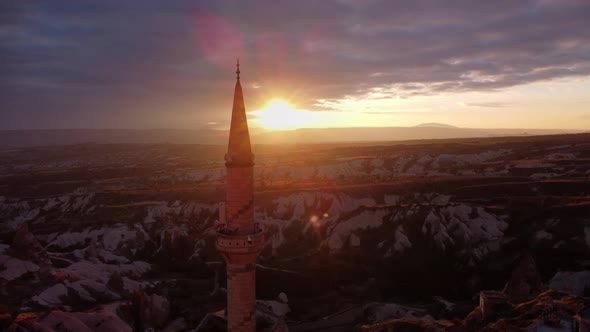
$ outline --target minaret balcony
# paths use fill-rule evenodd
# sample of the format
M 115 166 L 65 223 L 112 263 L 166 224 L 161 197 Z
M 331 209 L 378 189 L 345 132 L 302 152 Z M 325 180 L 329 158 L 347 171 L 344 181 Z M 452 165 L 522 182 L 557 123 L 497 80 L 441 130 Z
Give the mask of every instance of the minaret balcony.
M 220 232 L 217 233 L 216 247 L 219 251 L 224 253 L 249 254 L 259 253 L 262 249 L 264 245 L 264 235 L 259 228 L 256 233 L 240 235 L 236 234 L 227 234 Z

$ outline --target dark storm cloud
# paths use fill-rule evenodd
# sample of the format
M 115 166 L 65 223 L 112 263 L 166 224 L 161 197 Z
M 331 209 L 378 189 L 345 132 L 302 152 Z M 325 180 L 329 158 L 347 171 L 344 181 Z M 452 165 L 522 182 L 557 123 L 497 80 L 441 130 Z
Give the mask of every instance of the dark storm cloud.
M 585 0 L 499 1 L 442 1 L 434 0 L 404 1 L 202 1 L 3 1 L 0 8 L 0 128 L 52 127 L 196 127 L 208 121 L 226 121 L 232 86 L 232 65 L 236 55 L 242 58 L 244 81 L 251 109 L 267 98 L 279 96 L 293 99 L 302 107 L 314 107 L 318 99 L 333 100 L 347 96 L 373 98 L 410 97 L 452 92 L 492 90 L 562 77 L 590 75 L 590 30 L 586 21 L 590 15 L 590 2 Z M 260 85 L 260 89 L 249 89 L 250 84 Z

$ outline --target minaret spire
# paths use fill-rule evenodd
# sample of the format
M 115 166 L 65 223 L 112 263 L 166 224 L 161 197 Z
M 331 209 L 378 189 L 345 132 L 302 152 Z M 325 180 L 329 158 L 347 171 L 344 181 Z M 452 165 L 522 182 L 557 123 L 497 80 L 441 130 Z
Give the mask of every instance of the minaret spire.
M 236 68 L 237 79 L 235 87 L 233 104 L 228 147 L 226 158 L 226 165 L 230 166 L 235 165 L 253 165 L 253 155 L 251 151 L 251 147 L 247 120 L 242 89 L 240 81 L 240 65 L 238 57 Z
M 239 82 L 240 78 L 240 69 L 239 56 L 237 59 L 237 71 L 236 69 L 237 79 Z

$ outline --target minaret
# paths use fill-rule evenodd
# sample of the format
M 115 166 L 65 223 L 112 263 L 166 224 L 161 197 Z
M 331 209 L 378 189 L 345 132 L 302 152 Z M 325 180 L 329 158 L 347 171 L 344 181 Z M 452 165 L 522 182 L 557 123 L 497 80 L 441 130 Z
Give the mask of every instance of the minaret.
M 237 65 L 237 80 L 235 88 L 229 138 L 228 150 L 225 157 L 227 173 L 226 180 L 226 203 L 220 205 L 220 209 L 226 209 L 220 212 L 221 226 L 218 231 L 216 245 L 218 250 L 225 260 L 227 268 L 227 331 L 235 332 L 242 331 L 254 332 L 256 328 L 256 318 L 255 275 L 256 259 L 262 249 L 264 242 L 263 234 L 254 223 L 253 204 L 253 176 L 254 156 L 251 151 L 249 133 L 240 79 L 239 59 Z

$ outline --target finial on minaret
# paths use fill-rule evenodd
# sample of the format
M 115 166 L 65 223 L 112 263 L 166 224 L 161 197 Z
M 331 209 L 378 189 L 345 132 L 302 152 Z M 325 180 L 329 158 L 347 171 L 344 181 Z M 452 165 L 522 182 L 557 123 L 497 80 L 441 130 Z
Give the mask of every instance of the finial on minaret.
M 240 66 L 239 59 L 238 57 L 236 64 L 237 81 L 235 83 L 234 97 L 230 127 L 228 147 L 226 158 L 228 165 L 253 164 L 253 156 L 251 150 L 250 140 L 246 113 L 245 109 L 242 89 L 240 81 Z

